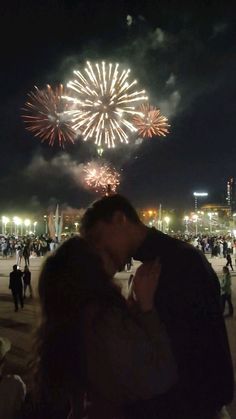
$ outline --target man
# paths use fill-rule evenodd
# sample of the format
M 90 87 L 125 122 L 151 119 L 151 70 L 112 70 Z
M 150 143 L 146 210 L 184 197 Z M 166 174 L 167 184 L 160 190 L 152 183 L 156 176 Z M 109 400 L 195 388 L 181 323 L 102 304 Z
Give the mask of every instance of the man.
M 17 264 L 13 265 L 13 270 L 10 274 L 9 290 L 10 288 L 11 290 L 15 306 L 15 312 L 19 311 L 18 310 L 18 302 L 20 302 L 22 308 L 24 307 L 23 298 L 23 289 L 22 276 L 23 274 L 21 270 L 19 269 L 17 269 Z
M 142 262 L 151 261 L 159 257 L 162 269 L 155 301 L 155 306 L 161 319 L 165 325 L 171 341 L 172 347 L 178 367 L 179 378 L 178 385 L 163 396 L 144 402 L 138 402 L 129 409 L 130 418 L 193 419 L 213 419 L 224 405 L 230 403 L 233 397 L 233 370 L 229 346 L 220 301 L 220 288 L 218 278 L 203 254 L 192 246 L 179 240 L 174 239 L 152 228 L 148 228 L 142 223 L 133 207 L 123 196 L 114 195 L 97 200 L 85 213 L 81 223 L 81 234 L 89 240 L 100 252 L 103 258 L 106 270 L 112 275 L 123 268 L 129 256 Z

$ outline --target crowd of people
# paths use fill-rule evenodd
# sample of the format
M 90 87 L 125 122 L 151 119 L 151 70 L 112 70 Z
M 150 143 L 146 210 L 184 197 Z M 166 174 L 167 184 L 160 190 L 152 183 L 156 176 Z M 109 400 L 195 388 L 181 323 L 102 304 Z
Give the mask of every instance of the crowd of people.
M 0 243 L 0 252 L 3 259 L 6 258 L 16 256 L 16 264 L 20 267 L 22 262 L 24 259 L 25 264 L 29 265 L 29 257 L 36 257 L 45 256 L 48 251 L 53 251 L 59 243 L 57 239 L 54 240 L 45 234 L 38 237 L 33 235 L 24 236 L 20 237 L 10 236 L 1 236 Z
M 231 277 L 227 265 L 223 269 L 223 278 L 221 283 L 203 253 L 206 246 L 199 251 L 184 240 L 178 240 L 143 224 L 129 201 L 120 195 L 112 195 L 100 199 L 87 209 L 81 222 L 80 234 L 65 241 L 46 257 L 39 278 L 38 289 L 41 312 L 41 321 L 38 327 L 31 362 L 30 375 L 33 385 L 28 392 L 27 402 L 23 403 L 21 418 L 28 419 L 189 419 L 216 419 L 227 417 L 225 406 L 232 401 L 234 390 L 234 376 L 231 356 L 223 312 L 226 301 L 229 306 L 229 316 L 233 315 L 231 295 Z M 130 273 L 133 259 L 141 262 L 139 268 L 130 276 L 128 297 L 124 297 L 112 280 L 114 275 L 125 267 Z M 23 273 L 15 265 L 10 276 L 11 291 L 14 276 L 21 278 L 23 292 Z M 228 244 L 225 256 L 230 253 Z

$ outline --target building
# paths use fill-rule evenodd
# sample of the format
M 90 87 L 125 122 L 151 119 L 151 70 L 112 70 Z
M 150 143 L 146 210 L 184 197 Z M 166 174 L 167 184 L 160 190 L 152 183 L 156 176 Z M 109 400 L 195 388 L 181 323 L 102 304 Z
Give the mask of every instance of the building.
M 233 177 L 232 177 L 228 179 L 227 184 L 226 198 L 227 204 L 229 211 L 229 215 L 232 216 L 232 215 L 235 210 L 235 182 Z

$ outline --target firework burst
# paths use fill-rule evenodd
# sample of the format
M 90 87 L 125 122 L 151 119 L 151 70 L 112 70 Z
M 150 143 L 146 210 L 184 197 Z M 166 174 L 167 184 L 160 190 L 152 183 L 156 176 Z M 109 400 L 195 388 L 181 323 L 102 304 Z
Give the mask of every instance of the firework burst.
M 138 130 L 138 134 L 144 138 L 156 136 L 166 136 L 169 132 L 168 127 L 170 126 L 168 123 L 168 119 L 164 116 L 160 114 L 160 110 L 154 107 L 149 104 L 142 104 L 139 108 L 140 114 L 133 117 L 133 122 Z
M 54 91 L 48 84 L 45 89 L 40 90 L 35 85 L 35 90 L 30 92 L 28 95 L 28 100 L 25 104 L 25 108 L 23 108 L 24 113 L 22 117 L 28 131 L 32 132 L 34 136 L 41 138 L 42 142 L 47 141 L 51 147 L 58 140 L 59 145 L 64 148 L 65 143 L 69 142 L 73 143 L 76 135 L 73 129 L 67 113 L 68 109 L 68 105 L 61 97 L 67 93 L 62 84 L 60 84 Z
M 111 168 L 108 164 L 104 163 L 103 164 L 99 164 L 95 162 L 88 162 L 84 167 L 84 178 L 86 185 L 97 193 L 107 194 L 116 192 L 116 190 L 120 183 L 120 175 L 115 169 Z
M 80 71 L 74 71 L 76 78 L 68 83 L 68 87 L 75 93 L 75 97 L 69 96 L 65 96 L 65 100 L 73 102 L 78 107 L 68 113 L 72 116 L 73 129 L 81 131 L 83 139 L 86 140 L 93 138 L 98 147 L 105 146 L 109 148 L 114 148 L 117 141 L 123 143 L 128 143 L 128 136 L 127 131 L 132 133 L 138 131 L 130 119 L 133 115 L 140 114 L 136 110 L 134 105 L 141 101 L 149 99 L 145 95 L 145 91 L 135 91 L 134 88 L 138 81 L 129 82 L 130 70 L 119 70 L 119 64 L 108 64 L 104 62 L 93 65 L 88 61 L 83 75 Z

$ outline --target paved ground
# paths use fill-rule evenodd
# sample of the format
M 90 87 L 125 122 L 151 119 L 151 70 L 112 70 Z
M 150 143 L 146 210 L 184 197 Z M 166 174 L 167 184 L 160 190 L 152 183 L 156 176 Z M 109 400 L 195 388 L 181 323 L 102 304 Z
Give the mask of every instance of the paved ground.
M 9 273 L 12 269 L 12 265 L 15 263 L 15 259 L 2 260 L 0 257 L 0 336 L 8 337 L 12 343 L 12 349 L 8 356 L 8 363 L 6 367 L 8 372 L 13 372 L 19 374 L 27 383 L 27 363 L 29 359 L 33 333 L 39 317 L 38 306 L 36 299 L 26 299 L 24 309 L 15 313 L 11 295 L 8 288 L 9 280 Z M 233 318 L 226 319 L 226 323 L 227 327 L 234 366 L 235 376 L 235 382 L 236 380 L 236 312 Z M 38 274 L 43 258 L 32 258 L 30 261 L 30 269 L 32 273 L 32 285 L 36 296 L 37 280 Z M 219 275 L 226 260 L 222 258 L 213 258 L 211 261 L 213 267 Z M 130 273 L 123 272 L 118 275 L 117 281 L 122 285 L 124 294 L 126 293 L 127 285 L 127 280 Z M 233 303 L 236 308 L 236 273 L 233 272 L 232 278 L 233 288 Z M 232 419 L 236 418 L 236 397 L 229 408 Z M 136 267 L 133 267 L 133 272 Z

